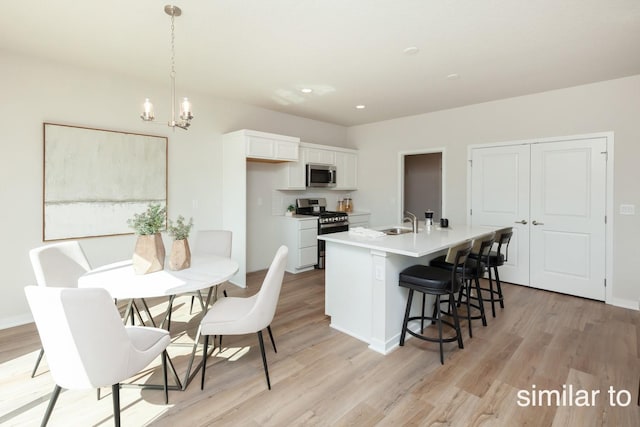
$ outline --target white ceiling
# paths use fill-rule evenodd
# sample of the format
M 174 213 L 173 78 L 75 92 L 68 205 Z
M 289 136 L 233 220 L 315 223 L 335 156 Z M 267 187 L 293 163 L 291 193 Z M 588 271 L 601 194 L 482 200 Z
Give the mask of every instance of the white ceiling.
M 184 12 L 176 21 L 176 64 L 179 94 L 187 94 L 190 87 L 220 97 L 305 117 L 343 125 L 354 125 L 616 78 L 640 73 L 640 0 L 173 0 Z M 168 81 L 170 20 L 163 10 L 170 0 L 4 0 L 0 22 L 0 48 L 160 81 Z M 420 51 L 413 55 L 404 54 L 403 49 L 414 46 Z M 299 92 L 302 87 L 313 88 L 311 95 Z M 355 110 L 356 104 L 366 104 L 365 110 Z M 459 74 L 458 79 L 446 79 L 449 74 Z

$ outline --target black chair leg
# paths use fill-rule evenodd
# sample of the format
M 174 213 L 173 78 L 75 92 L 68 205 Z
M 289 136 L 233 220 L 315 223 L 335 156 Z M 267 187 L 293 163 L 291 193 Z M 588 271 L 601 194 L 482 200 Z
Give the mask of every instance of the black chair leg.
M 33 370 L 31 375 L 32 379 L 35 375 L 40 363 L 42 358 L 44 354 L 44 350 L 45 349 L 41 348 L 36 362 Z
M 275 343 L 272 332 L 270 325 L 266 327 L 267 328 L 273 348 L 275 353 L 277 353 L 277 351 Z
M 165 404 L 168 404 L 168 389 L 167 368 L 167 361 L 168 355 L 165 349 L 162 354 L 162 358 L 163 380 L 163 388 L 165 396 Z
M 465 283 L 466 303 L 467 316 L 469 332 L 469 337 L 472 338 L 472 329 L 471 308 L 470 298 L 471 286 L 471 281 L 470 279 L 465 282 Z
M 422 293 L 422 303 L 421 322 L 421 333 L 424 333 L 424 324 L 425 312 L 426 294 L 424 293 Z
M 413 295 L 413 289 L 409 289 L 408 294 L 407 301 L 407 305 L 405 310 L 405 314 L 400 338 L 399 346 L 403 346 L 404 345 L 405 337 L 407 330 L 408 321 L 410 313 Z
M 497 291 L 500 305 L 501 308 L 504 308 L 504 300 L 501 286 L 501 282 L 499 276 L 498 268 L 494 266 L 495 274 L 495 279 L 497 287 Z
M 444 365 L 443 346 L 443 329 L 441 316 L 442 316 L 440 304 L 440 295 L 436 295 L 435 307 L 436 313 L 435 317 L 437 320 L 438 331 L 439 337 L 439 344 L 440 356 L 441 364 Z
M 263 363 L 268 389 L 271 390 L 270 382 L 267 364 L 266 356 L 264 346 L 262 331 L 257 331 L 260 346 Z
M 492 275 L 492 271 L 491 267 L 486 270 L 488 270 L 489 282 L 489 290 L 491 306 L 492 311 L 492 315 L 495 319 L 496 316 L 494 292 L 495 294 L 493 283 Z
M 49 403 L 42 421 L 41 423 L 41 427 L 45 427 L 47 424 L 51 415 L 53 409 L 55 405 L 61 390 L 61 387 L 57 385 L 56 384 L 50 398 Z
M 120 427 L 120 398 L 119 400 L 120 383 L 112 385 L 113 411 L 114 409 L 114 423 L 115 427 Z
M 486 313 L 485 314 L 484 303 L 484 299 L 483 299 L 481 290 L 480 286 L 479 277 L 475 277 L 475 285 L 477 296 L 479 309 L 481 314 L 481 318 L 483 326 L 487 326 Z
M 457 310 L 454 303 L 452 310 L 452 312 L 454 320 L 454 324 L 457 337 L 458 345 L 460 349 L 464 348 L 463 344 L 462 335 L 461 331 L 459 318 Z
M 203 352 L 202 367 L 201 384 L 201 390 L 203 390 L 204 386 L 205 376 L 205 372 L 207 359 L 208 345 L 209 335 L 205 335 L 204 337 Z

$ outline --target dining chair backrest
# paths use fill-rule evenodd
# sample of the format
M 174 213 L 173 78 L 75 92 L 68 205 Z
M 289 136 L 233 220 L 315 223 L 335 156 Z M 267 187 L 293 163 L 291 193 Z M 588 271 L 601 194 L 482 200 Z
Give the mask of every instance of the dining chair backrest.
M 47 358 L 51 374 L 56 384 L 65 389 L 85 389 L 110 386 L 128 377 L 127 372 L 132 359 L 131 350 L 131 342 L 118 312 L 108 292 L 101 288 L 71 288 L 27 286 L 25 291 Z
M 214 255 L 224 257 L 231 257 L 232 243 L 232 232 L 228 230 L 199 230 L 196 234 L 194 244 L 192 251 L 192 255 Z
M 288 252 L 288 248 L 282 244 L 277 251 L 264 279 L 261 287 L 259 291 L 255 296 L 256 300 L 254 305 L 247 317 L 251 319 L 251 321 L 255 326 L 257 331 L 265 328 L 269 326 L 274 317 L 284 276 Z
M 38 286 L 59 287 L 77 287 L 77 280 L 86 272 L 91 269 L 88 261 L 80 245 L 77 241 L 68 241 L 43 246 L 30 250 L 29 255 Z

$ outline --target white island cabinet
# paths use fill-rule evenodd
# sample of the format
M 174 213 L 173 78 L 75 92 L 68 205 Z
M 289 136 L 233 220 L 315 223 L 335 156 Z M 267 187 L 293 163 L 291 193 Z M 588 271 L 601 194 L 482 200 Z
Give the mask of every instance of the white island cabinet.
M 369 348 L 383 354 L 387 354 L 398 346 L 407 298 L 407 290 L 398 285 L 399 273 L 406 267 L 416 264 L 428 264 L 431 259 L 446 252 L 449 247 L 465 240 L 477 237 L 493 229 L 478 227 L 462 226 L 444 229 L 432 226 L 429 231 L 422 230 L 417 233 L 372 237 L 345 232 L 317 236 L 326 241 L 325 264 L 325 313 L 331 317 L 331 327 L 363 341 L 369 344 Z M 412 310 L 419 314 L 421 298 L 415 298 Z

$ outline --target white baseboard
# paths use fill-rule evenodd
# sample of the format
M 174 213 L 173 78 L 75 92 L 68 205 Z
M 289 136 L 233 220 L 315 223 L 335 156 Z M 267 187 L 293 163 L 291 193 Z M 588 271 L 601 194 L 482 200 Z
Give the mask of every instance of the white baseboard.
M 605 303 L 619 307 L 630 309 L 638 311 L 640 309 L 638 301 L 631 300 L 618 298 L 612 298 Z

